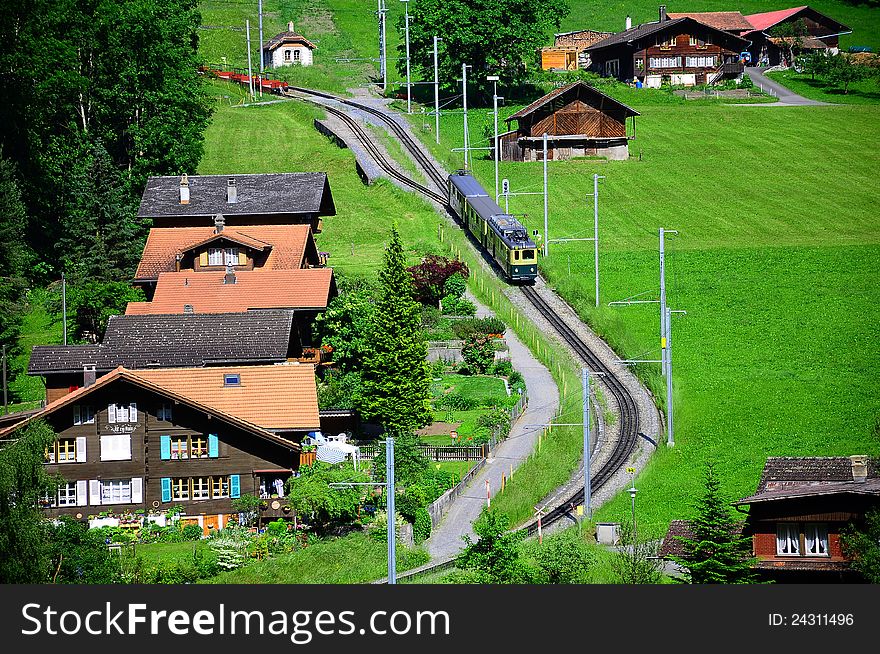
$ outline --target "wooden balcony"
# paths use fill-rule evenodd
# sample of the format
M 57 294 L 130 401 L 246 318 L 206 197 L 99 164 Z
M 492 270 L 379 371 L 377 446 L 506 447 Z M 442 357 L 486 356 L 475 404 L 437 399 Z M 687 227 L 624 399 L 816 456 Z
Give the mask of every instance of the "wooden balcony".
M 323 348 L 308 347 L 304 347 L 302 351 L 302 356 L 295 359 L 297 361 L 301 363 L 310 363 L 316 365 L 329 365 L 332 361 L 332 353 L 322 349 Z

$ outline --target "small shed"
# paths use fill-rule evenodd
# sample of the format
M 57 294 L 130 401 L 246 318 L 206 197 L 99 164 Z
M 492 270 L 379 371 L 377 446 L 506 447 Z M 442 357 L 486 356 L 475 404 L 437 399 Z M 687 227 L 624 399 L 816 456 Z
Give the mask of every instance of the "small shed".
M 580 80 L 554 90 L 506 119 L 507 125 L 516 120 L 519 127 L 500 136 L 501 159 L 511 161 L 543 161 L 543 133 L 548 135 L 548 159 L 562 160 L 578 156 L 600 156 L 615 160 L 628 159 L 628 140 L 635 137 L 635 117 L 641 114 Z M 632 119 L 631 134 L 627 129 L 627 117 Z
M 279 33 L 273 37 L 262 46 L 262 53 L 264 66 L 278 68 L 282 66 L 298 64 L 309 67 L 313 62 L 313 50 L 317 47 L 302 35 L 295 32 L 293 22 L 288 22 L 288 31 Z

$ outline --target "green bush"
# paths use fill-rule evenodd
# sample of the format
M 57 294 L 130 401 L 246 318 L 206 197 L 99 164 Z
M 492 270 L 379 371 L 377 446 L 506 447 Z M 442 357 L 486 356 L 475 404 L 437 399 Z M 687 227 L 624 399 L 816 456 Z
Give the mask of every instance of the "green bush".
M 495 359 L 495 353 L 493 339 L 484 334 L 476 334 L 467 339 L 462 348 L 462 356 L 471 371 L 482 374 L 486 373 L 493 364 Z
M 486 428 L 499 439 L 506 438 L 510 431 L 511 427 L 510 415 L 507 410 L 501 409 L 496 409 L 480 416 L 477 421 L 477 426 Z
M 464 340 L 478 333 L 485 334 L 496 334 L 503 335 L 506 329 L 505 323 L 499 319 L 494 317 L 487 317 L 485 318 L 474 318 L 456 321 L 451 327 L 457 339 Z
M 524 384 L 524 379 L 521 373 L 515 370 L 514 369 L 509 376 L 508 382 L 513 386 L 514 385 Z
M 493 368 L 493 374 L 498 376 L 502 376 L 507 377 L 511 375 L 513 371 L 512 364 L 509 360 L 502 360 L 497 362 L 496 362 Z
M 430 537 L 432 529 L 432 524 L 430 515 L 426 508 L 419 508 L 416 513 L 414 522 L 413 523 L 413 533 L 415 543 L 420 543 Z
M 466 288 L 466 281 L 464 276 L 460 273 L 454 273 L 445 281 L 443 289 L 445 296 L 450 297 L 460 298 L 464 295 Z
M 467 397 L 456 391 L 455 392 L 443 394 L 435 400 L 434 405 L 435 409 L 440 410 L 451 410 L 464 411 L 476 408 L 478 404 L 473 398 Z
M 476 308 L 474 304 L 465 298 L 461 298 L 450 295 L 442 297 L 441 304 L 444 315 L 463 316 L 473 316 L 476 312 Z
M 181 539 L 184 541 L 193 541 L 200 540 L 203 534 L 202 528 L 196 524 L 186 524 L 181 531 Z
M 439 321 L 441 316 L 439 309 L 437 307 L 429 305 L 420 305 L 420 310 L 421 324 L 423 328 L 428 329 L 435 327 Z

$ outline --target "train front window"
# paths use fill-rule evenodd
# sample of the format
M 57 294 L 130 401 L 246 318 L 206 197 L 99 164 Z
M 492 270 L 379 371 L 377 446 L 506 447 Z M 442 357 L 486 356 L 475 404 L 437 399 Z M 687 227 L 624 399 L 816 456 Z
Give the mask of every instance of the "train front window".
M 515 250 L 514 252 L 514 256 L 515 260 L 519 260 L 520 258 L 520 252 L 519 250 Z
M 525 260 L 534 260 L 535 256 L 535 251 L 531 249 L 527 249 L 522 251 L 522 258 Z

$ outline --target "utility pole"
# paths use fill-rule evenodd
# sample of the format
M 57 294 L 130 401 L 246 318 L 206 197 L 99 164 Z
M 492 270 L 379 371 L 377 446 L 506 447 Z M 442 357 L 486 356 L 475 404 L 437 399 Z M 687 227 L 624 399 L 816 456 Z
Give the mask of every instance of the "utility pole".
M 259 69 L 261 80 L 261 83 L 264 72 L 264 68 L 263 38 L 263 17 L 262 0 L 258 0 L 259 29 L 260 53 L 260 62 Z M 262 83 L 260 86 L 262 96 Z
M 582 368 L 582 374 L 583 396 L 583 413 L 584 465 L 584 511 L 587 520 L 591 519 L 591 478 L 590 469 L 591 465 L 590 422 L 590 374 L 588 368 Z
M 389 436 L 386 440 L 386 487 L 387 497 L 386 506 L 387 528 L 388 572 L 388 584 L 396 584 L 396 522 L 395 499 L 395 477 L 394 454 L 394 438 Z
M 248 51 L 248 68 L 249 88 L 252 101 L 256 100 L 255 96 L 253 80 L 252 69 L 251 41 L 250 34 L 249 20 L 246 20 L 247 45 Z
M 434 92 L 435 114 L 435 133 L 436 143 L 440 144 L 439 121 L 439 86 L 438 63 L 438 41 L 440 40 L 436 35 L 433 38 L 434 78 Z
M 462 68 L 463 107 L 464 133 L 464 169 L 468 170 L 468 159 L 469 139 L 468 128 L 467 105 L 467 88 L 466 69 L 471 66 L 463 63 Z
M 67 346 L 67 316 L 66 293 L 66 280 L 65 273 L 62 272 L 62 304 L 63 326 L 63 344 Z
M 593 174 L 594 182 L 594 240 L 595 294 L 595 305 L 598 309 L 599 303 L 599 241 L 598 218 L 598 180 L 605 177 L 597 174 Z
M 659 230 L 659 263 L 660 285 L 660 328 L 661 342 L 665 342 L 666 332 L 666 310 L 667 306 L 666 301 L 665 268 L 665 234 L 667 230 L 661 227 Z M 665 347 L 661 349 L 661 371 L 663 375 L 667 374 L 666 352 Z
M 496 75 L 487 76 L 487 81 L 493 81 L 493 106 L 494 128 L 494 165 L 495 191 L 496 205 L 499 197 L 499 158 L 498 135 L 498 108 L 497 83 L 500 77 Z
M 407 95 L 407 114 L 411 114 L 411 88 L 410 65 L 409 25 L 408 8 L 408 4 L 409 0 L 399 0 L 405 4 L 405 38 L 406 60 Z
M 379 28 L 380 71 L 383 80 L 382 84 L 383 92 L 387 91 L 387 68 L 386 45 L 386 9 L 384 0 L 378 0 L 378 12 L 377 12 Z
M 672 361 L 671 352 L 671 311 L 667 306 L 666 310 L 665 321 L 666 332 L 662 340 L 663 352 L 665 352 L 666 368 L 667 416 L 667 445 L 671 447 L 674 446 L 673 405 Z
M 548 216 L 548 177 L 547 168 L 548 146 L 548 135 L 545 131 L 543 135 L 543 171 L 544 193 L 544 236 L 543 255 L 547 258 L 549 251 Z

